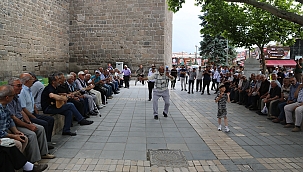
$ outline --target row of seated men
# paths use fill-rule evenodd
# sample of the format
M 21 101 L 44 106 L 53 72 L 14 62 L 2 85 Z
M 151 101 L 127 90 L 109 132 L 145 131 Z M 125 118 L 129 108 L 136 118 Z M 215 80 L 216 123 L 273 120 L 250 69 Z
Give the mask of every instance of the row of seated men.
M 36 76 L 32 73 L 22 73 L 19 78 L 13 77 L 9 79 L 8 84 L 0 87 L 0 106 L 1 123 L 0 138 L 9 138 L 14 139 L 15 144 L 19 151 L 25 154 L 27 160 L 32 163 L 36 163 L 43 158 L 55 158 L 55 156 L 50 154 L 48 150 L 54 148 L 47 142 L 51 142 L 51 138 L 55 119 L 51 116 L 39 114 L 39 108 L 46 114 L 60 114 L 65 116 L 64 126 L 62 131 L 62 135 L 76 136 L 76 133 L 70 131 L 73 117 L 81 125 L 89 125 L 94 122 L 85 119 L 92 115 L 98 115 L 98 109 L 103 107 L 107 102 L 107 98 L 111 98 L 112 92 L 119 94 L 115 78 L 108 76 L 104 76 L 105 78 L 101 79 L 102 72 L 98 69 L 90 79 L 85 79 L 89 74 L 82 71 L 78 72 L 77 80 L 72 72 L 65 80 L 64 74 L 60 72 L 52 74 L 48 76 L 49 84 L 44 88 L 43 84 L 37 80 Z M 33 169 L 34 171 L 44 170 L 45 163 Z M 99 91 L 95 90 L 97 86 Z
M 231 96 L 231 102 L 240 104 L 238 105 L 243 105 L 250 110 L 256 111 L 256 113 L 260 115 L 264 115 L 275 123 L 280 123 L 284 125 L 284 128 L 293 128 L 291 132 L 296 132 L 301 131 L 300 127 L 302 122 L 303 110 L 303 84 L 298 83 L 294 75 L 288 78 L 284 78 L 281 84 L 277 79 L 277 75 L 274 73 L 272 73 L 270 82 L 263 74 L 256 75 L 252 73 L 250 79 L 247 79 L 246 76 L 240 74 L 234 75 L 232 80 L 226 78 L 221 81 L 228 87 L 227 91 L 229 91 Z M 295 122 L 293 119 L 293 111 L 295 114 Z

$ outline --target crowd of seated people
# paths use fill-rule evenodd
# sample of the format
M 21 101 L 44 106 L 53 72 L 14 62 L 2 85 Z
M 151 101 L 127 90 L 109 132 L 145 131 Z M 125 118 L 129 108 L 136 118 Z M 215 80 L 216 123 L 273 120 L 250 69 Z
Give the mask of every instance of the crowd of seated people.
M 107 69 L 99 68 L 92 76 L 88 70 L 80 71 L 78 73 L 72 72 L 66 74 L 59 72 L 52 73 L 48 77 L 48 85 L 44 87 L 44 85 L 39 81 L 34 73 L 22 73 L 19 78 L 13 77 L 8 80 L 8 85 L 0 86 L 0 138 L 8 138 L 13 140 L 16 147 L 20 153 L 26 155 L 14 160 L 17 162 L 11 162 L 10 166 L 1 163 L 0 169 L 5 169 L 16 170 L 23 167 L 24 171 L 42 171 L 47 168 L 47 164 L 39 164 L 40 159 L 52 159 L 56 157 L 49 153 L 49 149 L 55 148 L 50 144 L 54 125 L 54 118 L 48 114 L 59 114 L 65 116 L 64 126 L 62 130 L 62 135 L 76 136 L 76 133 L 71 131 L 72 123 L 73 119 L 77 121 L 80 125 L 90 125 L 94 121 L 86 120 L 92 116 L 101 115 L 99 110 L 105 107 L 109 99 L 113 98 L 113 94 L 119 94 L 123 77 L 118 69 L 109 68 Z M 13 149 L 0 149 L 9 152 L 17 151 Z M 12 160 L 5 158 L 6 162 Z M 4 155 L 11 158 L 9 154 Z
M 230 94 L 231 102 L 243 105 L 250 110 L 255 111 L 257 114 L 265 116 L 270 120 L 275 123 L 280 123 L 284 125 L 284 128 L 293 128 L 291 132 L 296 132 L 301 131 L 300 127 L 302 122 L 303 116 L 303 84 L 297 82 L 296 78 L 293 76 L 282 77 L 276 73 L 281 70 L 277 69 L 277 72 L 272 73 L 268 78 L 262 74 L 251 74 L 250 78 L 248 79 L 243 75 L 239 72 L 235 73 L 228 73 L 225 75 L 221 76 L 221 82 L 224 83 L 227 88 L 227 90 Z

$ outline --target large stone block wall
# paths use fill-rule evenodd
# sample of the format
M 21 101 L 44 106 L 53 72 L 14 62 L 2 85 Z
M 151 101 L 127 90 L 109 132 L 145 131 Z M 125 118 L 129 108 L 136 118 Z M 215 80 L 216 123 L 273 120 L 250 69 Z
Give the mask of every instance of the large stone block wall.
M 45 76 L 52 71 L 58 70 L 63 71 L 67 71 L 68 67 L 69 55 L 69 0 L 0 0 L 0 80 L 5 80 L 9 77 L 14 76 L 18 76 L 23 72 L 33 72 Z
M 162 65 L 171 65 L 172 13 L 168 11 L 165 0 L 128 0 L 124 1 L 110 0 L 0 0 L 0 80 L 5 80 L 12 76 L 18 76 L 23 72 L 34 72 L 38 75 L 45 76 L 54 71 L 70 72 L 85 69 L 95 69 L 100 66 L 104 66 L 108 63 L 123 62 L 129 66 L 132 70 L 137 70 L 139 63 L 148 68 L 153 64 Z
M 106 66 L 107 63 L 123 62 L 129 66 L 132 70 L 137 70 L 139 63 L 149 69 L 152 63 L 170 65 L 171 59 L 172 13 L 167 10 L 167 5 L 165 0 L 129 0 L 125 1 L 109 0 L 72 0 L 70 8 L 70 69 L 75 71 L 86 68 L 91 69 L 95 69 L 100 66 Z

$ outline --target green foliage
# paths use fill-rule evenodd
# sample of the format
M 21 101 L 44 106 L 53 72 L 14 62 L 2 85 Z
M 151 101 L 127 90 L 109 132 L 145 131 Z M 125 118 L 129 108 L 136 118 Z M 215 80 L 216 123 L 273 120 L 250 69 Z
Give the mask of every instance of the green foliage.
M 204 38 L 203 41 L 200 42 L 200 55 L 205 58 L 203 59 L 208 59 L 209 62 L 213 62 L 218 65 L 224 65 L 226 64 L 227 52 L 227 44 L 228 46 L 228 57 L 229 61 L 232 61 L 236 56 L 236 54 L 234 50 L 234 47 L 232 47 L 228 44 L 226 39 L 219 35 L 212 37 L 214 36 L 208 35 L 204 35 L 203 38 Z

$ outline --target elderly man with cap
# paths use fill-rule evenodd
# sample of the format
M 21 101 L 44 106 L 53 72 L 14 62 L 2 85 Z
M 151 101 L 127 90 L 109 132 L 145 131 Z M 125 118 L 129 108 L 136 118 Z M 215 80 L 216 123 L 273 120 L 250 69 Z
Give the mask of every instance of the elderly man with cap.
M 79 72 L 78 73 L 78 77 L 75 81 L 76 88 L 83 94 L 86 99 L 87 97 L 88 103 L 88 110 L 90 115 L 94 116 L 98 115 L 99 111 L 98 113 L 96 102 L 98 101 L 96 95 L 94 94 L 90 94 L 90 90 L 91 90 L 96 86 L 92 84 L 88 85 L 87 84 L 84 79 L 85 75 L 86 74 L 82 71 L 81 71 Z
M 168 71 L 166 73 L 164 67 L 165 66 L 160 66 L 157 72 L 152 75 L 145 78 L 139 78 L 142 80 L 155 80 L 155 87 L 153 93 L 153 107 L 154 119 L 158 120 L 158 100 L 161 96 L 165 102 L 163 114 L 165 118 L 166 117 L 167 117 L 169 106 L 170 105 L 169 101 L 170 97 L 168 87 L 169 80 L 171 81 L 175 79 L 174 77 L 170 75 Z
M 125 88 L 129 88 L 129 81 L 131 77 L 131 71 L 126 64 L 125 66 L 124 64 L 124 67 L 122 71 L 125 85 L 124 89 Z

